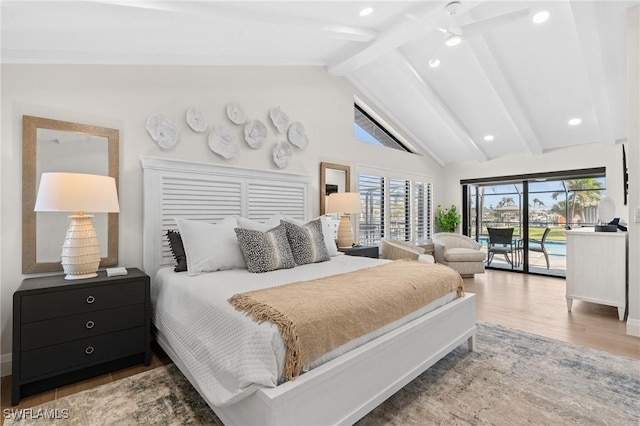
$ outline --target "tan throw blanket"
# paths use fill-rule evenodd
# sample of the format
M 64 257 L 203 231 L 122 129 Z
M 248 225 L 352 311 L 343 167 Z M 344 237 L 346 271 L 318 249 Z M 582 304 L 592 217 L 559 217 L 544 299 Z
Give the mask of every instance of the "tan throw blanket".
M 307 365 L 319 356 L 334 349 L 351 340 L 375 330 L 416 310 L 449 292 L 456 291 L 459 298 L 463 293 L 463 281 L 457 272 L 445 265 L 421 263 L 409 260 L 398 260 L 382 265 L 332 276 L 234 295 L 228 300 L 237 310 L 245 312 L 257 321 L 268 321 L 277 325 L 284 341 L 286 348 L 284 380 L 293 380 L 299 375 L 303 366 Z

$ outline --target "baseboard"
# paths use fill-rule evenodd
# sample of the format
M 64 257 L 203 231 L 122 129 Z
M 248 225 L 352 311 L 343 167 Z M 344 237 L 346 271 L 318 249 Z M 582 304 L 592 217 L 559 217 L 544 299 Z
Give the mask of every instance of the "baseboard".
M 640 320 L 636 319 L 627 319 L 626 334 L 628 335 L 640 337 Z
M 0 376 L 4 377 L 5 376 L 10 375 L 12 371 L 12 355 L 13 354 L 9 353 L 8 354 L 4 354 L 0 356 Z

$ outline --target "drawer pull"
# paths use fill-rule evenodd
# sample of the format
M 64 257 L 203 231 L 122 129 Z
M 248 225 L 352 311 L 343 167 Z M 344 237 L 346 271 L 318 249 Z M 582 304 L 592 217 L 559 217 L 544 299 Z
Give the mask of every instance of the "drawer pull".
M 85 350 L 85 352 L 87 355 L 91 355 L 94 351 L 94 348 L 92 346 L 88 346 Z
M 86 301 L 89 305 L 90 304 L 94 303 L 95 299 L 95 297 L 91 295 L 87 297 Z
M 88 329 L 92 329 L 94 327 L 95 323 L 93 321 L 89 320 L 85 325 L 86 328 Z

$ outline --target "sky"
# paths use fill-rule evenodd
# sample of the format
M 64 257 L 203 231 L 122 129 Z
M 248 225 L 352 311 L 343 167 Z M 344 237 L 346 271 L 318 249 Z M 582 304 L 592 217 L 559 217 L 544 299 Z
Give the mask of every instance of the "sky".
M 539 199 L 543 204 L 542 209 L 548 209 L 554 204 L 564 199 L 560 196 L 555 201 L 552 197 L 553 192 L 564 190 L 561 181 L 543 181 L 539 182 L 529 182 L 529 194 L 530 200 Z M 493 205 L 495 207 L 497 203 L 501 201 L 503 197 L 511 197 L 518 204 L 518 195 L 516 185 L 521 192 L 522 184 L 515 185 L 513 184 L 505 184 L 486 187 L 485 192 L 485 206 Z M 606 188 L 606 179 L 600 178 L 603 188 Z M 534 207 L 531 200 L 530 205 Z

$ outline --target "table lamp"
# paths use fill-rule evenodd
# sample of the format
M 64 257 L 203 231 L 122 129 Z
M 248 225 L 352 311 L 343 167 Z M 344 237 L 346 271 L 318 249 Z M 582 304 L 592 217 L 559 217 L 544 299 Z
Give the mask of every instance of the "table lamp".
M 71 280 L 95 277 L 100 263 L 100 250 L 97 235 L 92 223 L 93 216 L 84 212 L 102 213 L 119 212 L 119 206 L 115 178 L 108 176 L 73 173 L 42 173 L 34 210 L 38 212 L 74 212 L 68 217 L 71 222 L 62 246 L 61 261 L 63 269 L 66 274 L 65 279 Z
M 361 213 L 362 209 L 361 207 L 360 194 L 356 192 L 345 192 L 341 193 L 334 193 L 329 196 L 328 200 L 327 213 L 337 213 L 341 215 L 341 219 L 338 228 L 338 248 L 352 248 L 354 241 L 354 239 L 349 215 L 355 213 Z

